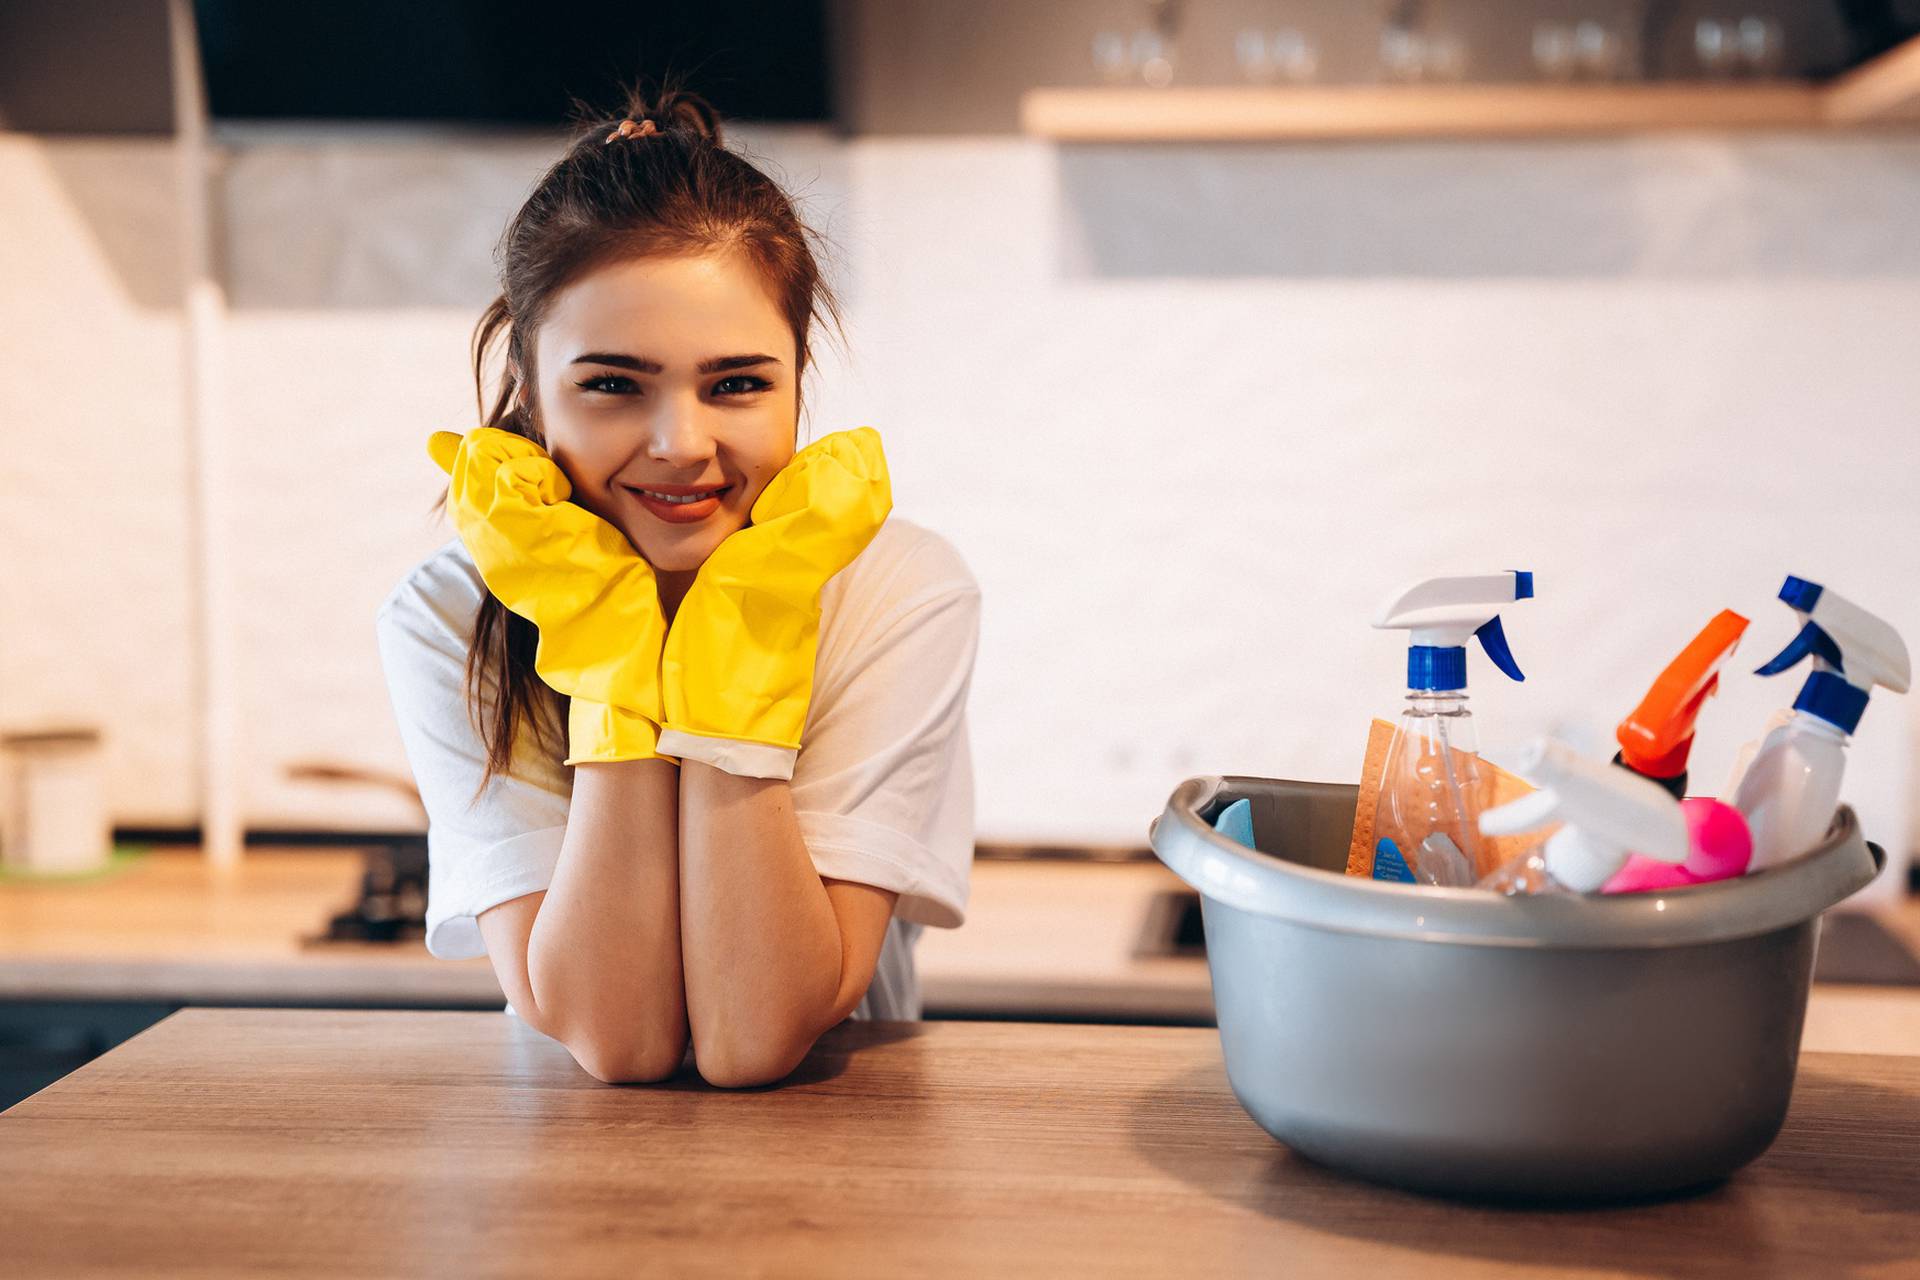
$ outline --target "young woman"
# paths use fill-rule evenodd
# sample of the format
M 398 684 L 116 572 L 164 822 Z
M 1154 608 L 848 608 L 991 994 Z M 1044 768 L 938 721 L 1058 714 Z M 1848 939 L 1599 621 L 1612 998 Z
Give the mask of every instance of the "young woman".
M 942 538 L 894 516 L 879 434 L 865 427 L 801 445 L 797 434 L 812 319 L 838 314 L 790 201 L 769 178 L 723 145 L 712 108 L 672 88 L 652 103 L 634 94 L 622 119 L 588 123 L 513 218 L 501 245 L 503 289 L 475 330 L 475 386 L 489 351 L 505 341 L 505 377 L 481 429 L 435 435 L 429 450 L 450 475 L 447 505 L 458 535 L 410 572 L 381 606 L 377 633 L 394 709 L 429 818 L 428 950 L 442 958 L 488 954 L 514 1013 L 565 1044 L 585 1070 L 607 1083 L 660 1080 L 691 1060 L 717 1086 L 767 1084 L 790 1073 L 821 1033 L 846 1017 L 917 1018 L 912 948 L 922 926 L 961 923 L 972 852 L 972 780 L 965 711 L 978 633 L 979 591 L 964 562 Z

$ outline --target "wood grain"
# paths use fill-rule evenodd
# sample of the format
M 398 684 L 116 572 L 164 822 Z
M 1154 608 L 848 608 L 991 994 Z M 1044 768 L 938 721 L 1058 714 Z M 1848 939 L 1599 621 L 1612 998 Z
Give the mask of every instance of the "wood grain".
M 217 874 L 197 851 L 158 850 L 109 879 L 84 883 L 0 884 L 0 1000 L 152 1000 L 188 1003 L 500 1006 L 505 1000 L 487 959 L 436 960 L 418 943 L 301 945 L 357 897 L 363 860 L 359 849 L 314 848 L 250 853 L 230 876 Z M 973 866 L 969 919 L 961 930 L 928 930 L 917 945 L 917 964 L 928 1009 L 979 1016 L 1048 1016 L 1206 1020 L 1212 1013 L 1204 961 L 1133 954 L 1156 894 L 1184 888 L 1159 862 L 979 861 Z
M 1628 85 L 1532 85 L 1526 84 L 1272 87 L 1242 86 L 1147 88 L 1035 88 L 1022 94 L 1021 121 L 1025 133 L 1064 142 L 1114 142 L 1336 140 L 1597 135 L 1671 129 L 1819 129 L 1829 127 L 1823 90 L 1810 84 L 1706 84 L 1664 83 Z
M 829 1035 L 789 1085 L 728 1094 L 687 1079 L 656 1087 L 604 1087 L 580 1071 L 561 1046 L 498 1014 L 187 1009 L 0 1116 L 0 1271 L 28 1276 L 785 1274 L 790 1275 L 1723 1275 L 1894 1276 L 1920 1273 L 1920 1058 L 1808 1055 L 1787 1128 L 1770 1153 L 1727 1183 L 1688 1199 L 1593 1211 L 1522 1211 L 1427 1199 L 1359 1184 L 1293 1157 L 1255 1126 L 1230 1097 L 1211 1030 L 1014 1024 L 846 1024 Z
M 215 867 L 196 849 L 157 849 L 110 877 L 83 882 L 9 883 L 0 886 L 0 1000 L 176 1000 L 186 1003 L 212 1002 L 422 1004 L 499 1008 L 505 1002 L 488 960 L 436 961 L 418 941 L 403 944 L 337 943 L 308 948 L 302 940 L 323 930 L 332 914 L 349 909 L 358 898 L 364 859 L 361 849 L 318 847 L 251 854 L 230 871 Z
M 1916 36 L 1835 80 L 1826 92 L 1826 110 L 1830 119 L 1840 125 L 1920 120 L 1920 36 Z
M 357 849 L 306 849 L 250 854 L 232 876 L 219 876 L 197 852 L 158 851 L 110 879 L 82 884 L 0 884 L 0 1000 L 152 1000 L 191 1004 L 332 1004 L 498 1008 L 504 1000 L 487 959 L 435 960 L 419 944 L 337 944 L 303 949 L 299 940 L 355 899 L 363 859 Z M 1208 1021 L 1212 1012 L 1209 976 L 1203 959 L 1135 954 L 1156 896 L 1185 886 L 1159 862 L 981 861 L 973 866 L 968 922 L 958 930 L 927 930 L 915 954 L 927 1008 L 948 1015 Z M 1920 989 L 1819 986 L 1812 991 L 1803 1046 L 1809 1050 L 1920 1054 Z M 1920 898 L 1879 918 L 1920 953 Z

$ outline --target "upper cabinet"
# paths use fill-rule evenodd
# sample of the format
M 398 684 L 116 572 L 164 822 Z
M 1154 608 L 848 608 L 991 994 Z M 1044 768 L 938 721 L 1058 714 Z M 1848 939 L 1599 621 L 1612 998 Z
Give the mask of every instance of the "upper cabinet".
M 1030 89 L 1021 98 L 1022 127 L 1030 134 L 1066 142 L 1323 140 L 1462 137 L 1570 136 L 1670 129 L 1837 129 L 1920 124 L 1920 36 L 1830 80 L 1678 81 L 1630 83 L 1442 83 L 1321 85 L 1123 86 Z

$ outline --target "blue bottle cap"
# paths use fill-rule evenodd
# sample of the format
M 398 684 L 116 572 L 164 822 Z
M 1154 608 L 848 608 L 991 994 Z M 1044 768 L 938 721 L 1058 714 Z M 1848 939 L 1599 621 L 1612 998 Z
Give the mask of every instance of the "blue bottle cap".
M 1409 689 L 1427 691 L 1445 691 L 1464 690 L 1467 686 L 1466 649 L 1460 646 L 1452 647 L 1413 645 L 1408 649 L 1407 684 Z
M 1817 671 L 1809 675 L 1794 704 L 1795 711 L 1805 711 L 1830 723 L 1849 736 L 1854 732 L 1869 700 L 1868 692 L 1851 685 L 1836 673 Z

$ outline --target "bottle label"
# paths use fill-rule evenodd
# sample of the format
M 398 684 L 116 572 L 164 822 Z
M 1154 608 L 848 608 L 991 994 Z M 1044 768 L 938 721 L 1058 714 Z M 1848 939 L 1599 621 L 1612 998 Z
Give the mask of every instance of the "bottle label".
M 1378 880 L 1414 883 L 1415 877 L 1392 839 L 1383 837 L 1376 846 L 1371 878 Z

